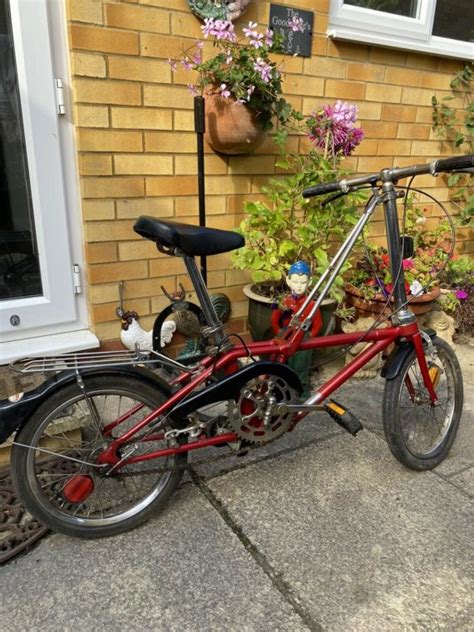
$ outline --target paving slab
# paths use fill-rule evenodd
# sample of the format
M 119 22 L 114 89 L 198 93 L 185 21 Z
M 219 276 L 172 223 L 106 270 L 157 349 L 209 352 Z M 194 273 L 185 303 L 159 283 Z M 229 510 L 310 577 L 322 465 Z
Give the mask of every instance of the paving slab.
M 313 619 L 325 630 L 341 631 L 354 630 L 470 630 L 474 614 L 472 610 L 472 512 L 467 498 L 460 490 L 433 473 L 416 473 L 406 469 L 393 459 L 385 443 L 375 434 L 367 431 L 356 438 L 337 436 L 326 441 L 323 446 L 315 445 L 211 480 L 208 485 L 219 501 L 250 540 L 302 600 Z
M 186 485 L 173 498 L 165 513 L 134 531 L 111 538 L 89 541 L 54 535 L 45 540 L 31 553 L 0 569 L 3 598 L 0 603 L 0 630 L 71 631 L 101 630 L 208 631 L 269 631 L 308 630 L 299 616 L 273 585 L 269 578 L 213 508 L 194 486 Z

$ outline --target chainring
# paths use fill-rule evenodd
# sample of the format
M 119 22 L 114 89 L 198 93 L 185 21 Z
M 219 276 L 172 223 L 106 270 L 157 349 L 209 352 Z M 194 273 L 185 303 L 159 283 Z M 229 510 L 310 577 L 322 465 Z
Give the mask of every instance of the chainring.
M 267 443 L 274 440 L 287 432 L 292 423 L 295 413 L 288 412 L 281 414 L 277 409 L 279 404 L 293 404 L 297 399 L 297 392 L 281 377 L 267 374 L 251 379 L 243 386 L 237 399 L 228 401 L 228 425 L 239 437 L 251 443 Z

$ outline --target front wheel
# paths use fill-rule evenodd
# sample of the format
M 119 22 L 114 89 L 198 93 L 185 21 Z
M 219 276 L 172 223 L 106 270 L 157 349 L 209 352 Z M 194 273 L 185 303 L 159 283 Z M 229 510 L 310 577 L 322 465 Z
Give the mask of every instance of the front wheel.
M 151 513 L 161 509 L 179 483 L 187 457 L 185 453 L 123 466 L 110 476 L 106 476 L 95 465 L 98 456 L 110 442 L 123 434 L 166 400 L 166 395 L 154 387 L 130 376 L 110 375 L 106 376 L 84 376 L 83 381 L 87 397 L 75 382 L 65 386 L 41 404 L 17 435 L 15 441 L 29 447 L 13 446 L 11 464 L 12 477 L 23 504 L 38 520 L 53 530 L 69 535 L 90 538 L 113 535 L 131 529 L 145 521 Z M 171 422 L 166 421 L 153 435 L 147 427 L 121 448 L 122 454 L 132 451 L 136 456 L 170 447 L 163 433 L 172 428 Z M 165 472 L 157 472 L 158 466 L 170 470 Z
M 393 379 L 386 382 L 383 405 L 383 421 L 385 436 L 392 453 L 403 465 L 415 470 L 426 470 L 434 468 L 446 458 L 455 438 L 462 412 L 463 402 L 463 386 L 461 368 L 454 352 L 448 344 L 436 337 L 432 342 L 434 349 L 432 354 L 425 348 L 428 367 L 438 400 L 434 407 L 431 403 L 430 396 L 424 384 L 417 358 L 414 349 L 405 359 L 397 376 Z

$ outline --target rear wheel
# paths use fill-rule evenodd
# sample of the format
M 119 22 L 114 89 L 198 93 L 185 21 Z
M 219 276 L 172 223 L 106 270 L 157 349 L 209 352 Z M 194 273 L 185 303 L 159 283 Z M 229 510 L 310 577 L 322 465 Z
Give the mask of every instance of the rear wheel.
M 11 465 L 12 476 L 22 502 L 33 515 L 51 529 L 68 535 L 92 538 L 112 535 L 131 529 L 145 521 L 152 512 L 162 509 L 181 479 L 187 457 L 186 453 L 124 466 L 107 478 L 100 469 L 88 464 L 95 464 L 99 453 L 112 441 L 123 434 L 166 400 L 166 396 L 157 389 L 139 379 L 127 376 L 91 376 L 82 378 L 88 399 L 76 383 L 69 384 L 58 391 L 41 405 L 17 435 L 16 442 L 42 450 L 13 446 Z M 164 432 L 172 428 L 172 422 L 165 421 L 153 435 L 147 426 L 141 433 L 142 439 L 134 437 L 121 448 L 123 456 L 127 450 L 138 456 L 169 447 L 170 443 L 164 437 Z M 182 468 L 159 473 L 156 468 L 177 468 Z M 122 421 L 113 427 L 109 426 L 117 419 Z
M 434 407 L 431 403 L 429 394 L 424 384 L 417 358 L 414 350 L 404 361 L 397 377 L 386 382 L 384 394 L 383 411 L 383 420 L 385 435 L 391 451 L 400 462 L 411 469 L 420 470 L 432 469 L 445 459 L 454 441 L 462 413 L 463 399 L 463 387 L 461 370 L 455 354 L 451 347 L 441 339 L 436 338 L 432 341 L 435 353 L 429 355 L 429 348 L 425 348 L 428 367 L 438 400 Z

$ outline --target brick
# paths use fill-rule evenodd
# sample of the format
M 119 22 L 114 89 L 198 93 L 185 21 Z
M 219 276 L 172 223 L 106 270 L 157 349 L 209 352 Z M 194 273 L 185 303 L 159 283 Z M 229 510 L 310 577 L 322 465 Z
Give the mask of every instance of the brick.
M 412 146 L 412 155 L 429 156 L 439 156 L 440 150 L 439 143 L 436 141 L 413 141 Z
M 432 124 L 432 107 L 419 107 L 417 108 L 416 117 L 416 122 L 421 123 L 427 123 Z
M 192 195 L 196 195 L 198 191 L 197 188 L 197 178 L 194 176 L 165 176 L 161 177 L 146 177 L 146 186 L 147 196 L 169 196 Z
M 85 76 L 102 78 L 106 76 L 106 67 L 105 58 L 101 55 L 94 55 L 85 53 L 73 52 L 71 55 L 71 69 L 73 75 Z
M 170 25 L 169 12 L 159 9 L 126 5 L 122 4 L 105 4 L 106 21 L 109 26 L 144 32 L 144 31 L 165 34 L 170 33 Z
M 364 123 L 364 129 L 367 138 L 394 138 L 396 134 L 397 126 L 394 122 L 390 123 L 374 121 L 368 121 Z
M 170 276 L 165 278 L 161 278 L 159 282 L 155 279 L 150 278 L 138 280 L 130 280 L 125 285 L 125 290 L 127 298 L 154 297 L 159 297 L 162 293 L 160 286 L 161 284 L 166 288 L 168 292 L 174 292 L 176 288 L 176 276 Z M 169 300 L 162 296 L 163 305 L 162 310 L 169 302 Z M 158 311 L 153 306 L 153 312 L 156 313 Z
M 223 254 L 215 255 L 209 258 L 207 262 L 208 264 L 208 270 L 213 271 L 226 270 L 230 268 L 231 264 L 231 257 L 230 253 L 221 253 Z
M 377 140 L 369 139 L 366 138 L 355 150 L 352 155 L 359 156 L 373 156 L 377 154 L 378 142 Z
M 378 101 L 382 103 L 390 102 L 399 103 L 401 98 L 402 92 L 402 88 L 398 86 L 367 84 L 365 97 L 369 101 Z
M 101 285 L 90 285 L 88 289 L 89 297 L 90 302 L 93 303 L 117 301 L 119 300 L 119 284 L 103 284 Z
M 68 4 L 69 12 L 69 18 L 71 21 L 75 21 L 99 24 L 103 24 L 102 5 L 103 5 L 102 0 L 69 0 Z
M 322 96 L 324 92 L 324 80 L 319 78 L 293 75 L 285 77 L 283 85 L 284 92 L 291 95 L 294 94 L 308 96 Z
M 407 122 L 411 122 L 415 121 L 416 115 L 416 107 L 405 105 L 395 105 L 383 103 L 382 108 L 381 119 L 388 121 Z
M 253 174 L 257 173 L 262 174 L 273 174 L 275 171 L 275 161 L 273 156 L 236 156 L 234 157 L 230 157 L 229 162 L 229 174 Z
M 120 175 L 171 175 L 173 172 L 173 156 L 165 156 L 145 154 L 131 154 L 133 155 L 122 154 L 114 157 L 115 174 Z
M 449 74 L 441 74 L 431 72 L 433 73 L 423 73 L 421 77 L 420 86 L 424 88 L 430 88 L 438 90 L 451 90 L 451 86 L 450 86 L 453 76 Z
M 428 139 L 430 135 L 431 127 L 427 125 L 400 123 L 398 126 L 397 134 L 397 138 L 406 138 L 411 139 L 424 140 Z
M 359 43 L 351 43 L 340 40 L 327 39 L 327 55 L 331 57 L 336 57 L 352 61 L 358 60 L 364 62 L 368 61 L 370 48 Z M 380 63 L 384 63 L 382 60 Z
M 364 83 L 360 83 L 334 80 L 326 80 L 325 96 L 330 97 L 341 98 L 355 100 L 363 99 L 364 97 L 366 85 Z M 367 85 L 368 88 L 370 84 Z
M 104 242 L 117 241 L 121 240 L 125 241 L 133 239 L 140 239 L 138 235 L 133 231 L 133 221 L 129 220 L 119 221 L 118 219 L 113 221 L 89 222 L 85 224 L 86 242 Z
M 403 51 L 381 47 L 374 46 L 370 48 L 370 61 L 375 63 L 379 63 L 384 65 L 388 65 L 405 66 L 406 60 L 406 53 Z
M 118 219 L 131 218 L 136 218 L 142 215 L 148 215 L 156 217 L 171 217 L 174 213 L 174 202 L 173 198 L 154 197 L 147 197 L 142 199 L 134 199 L 130 200 L 126 199 L 116 201 L 117 215 Z
M 122 107 L 120 108 L 111 108 L 112 128 L 141 129 L 172 129 L 172 111 L 153 108 L 134 108 Z
M 244 215 L 213 215 L 209 216 L 207 224 L 209 227 L 214 228 L 225 230 L 232 230 L 239 225 L 242 220 L 244 219 Z
M 92 308 L 92 316 L 94 323 L 108 322 L 118 320 L 116 313 L 117 303 L 113 301 L 113 303 L 94 305 Z M 150 314 L 150 310 L 149 299 L 141 299 L 133 301 L 124 301 L 124 310 L 134 310 L 142 317 Z
M 100 154 L 82 154 L 79 158 L 79 169 L 81 175 L 108 175 L 112 174 L 112 160 L 111 156 Z
M 208 195 L 221 194 L 241 194 L 250 192 L 250 180 L 248 176 L 234 176 L 231 178 L 223 178 L 219 176 L 211 176 L 206 179 L 206 192 Z
M 227 202 L 227 213 L 241 213 L 245 212 L 245 205 L 250 202 L 254 202 L 259 201 L 266 202 L 266 198 L 264 194 L 252 194 L 248 195 L 241 195 L 229 196 Z
M 176 199 L 175 204 L 175 214 L 177 218 L 188 216 L 198 215 L 198 205 L 199 199 L 195 196 L 188 197 L 184 196 Z M 207 196 L 206 203 L 206 215 L 215 214 L 224 214 L 226 207 L 226 196 L 212 195 L 214 196 Z M 195 223 L 194 217 L 192 223 Z
M 166 258 L 156 259 L 150 262 L 150 277 L 165 277 L 171 274 L 184 274 L 186 271 L 182 258 L 178 257 L 164 257 Z
M 140 86 L 134 84 L 107 80 L 107 81 L 94 80 L 90 79 L 78 79 L 74 82 L 75 94 L 75 98 L 77 102 L 90 103 L 98 104 L 103 103 L 109 105 L 119 104 L 124 105 L 141 105 L 141 95 Z
M 201 25 L 199 20 L 193 15 L 189 13 L 173 12 L 171 15 L 171 33 L 176 36 L 187 37 L 198 39 L 202 38 Z
M 196 153 L 196 135 L 193 133 L 179 132 L 145 132 L 145 149 L 150 152 L 171 153 Z
M 385 84 L 397 84 L 403 86 L 413 86 L 417 87 L 419 84 L 421 76 L 421 72 L 417 70 L 405 68 L 387 67 L 385 74 Z
M 137 177 L 110 177 L 92 178 L 83 179 L 82 185 L 84 197 L 95 198 L 126 197 L 138 197 L 143 196 L 145 192 L 144 185 L 144 179 Z
M 358 109 L 358 118 L 361 120 L 380 120 L 381 117 L 382 105 L 378 103 L 361 101 L 355 103 Z
M 395 140 L 392 139 L 388 140 L 378 140 L 378 149 L 377 154 L 383 156 L 393 156 L 410 155 L 411 149 L 411 140 Z
M 124 152 L 141 152 L 143 148 L 142 143 L 142 134 L 137 131 L 113 131 L 80 129 L 78 132 L 78 145 L 80 151 L 115 152 L 113 151 Z
M 143 239 L 139 241 L 121 242 L 118 244 L 119 260 L 141 260 L 157 258 L 159 254 L 155 244 L 148 240 Z
M 271 60 L 277 63 L 283 73 L 300 74 L 303 72 L 303 57 L 286 57 L 282 62 L 281 56 L 276 54 L 273 55 L 269 55 Z
M 437 69 L 437 58 L 433 56 L 428 54 L 423 54 L 406 52 L 406 63 L 408 67 L 418 68 L 432 72 Z
M 369 158 L 363 157 L 359 158 L 358 165 L 358 170 L 363 173 L 368 173 L 375 172 L 379 171 L 384 168 L 391 168 L 393 163 L 393 159 L 389 157 L 386 156 L 382 157 L 377 157 Z
M 144 106 L 157 106 L 165 108 L 176 108 L 191 109 L 193 106 L 193 97 L 186 87 L 168 86 L 149 86 L 145 85 L 143 90 L 144 92 Z
M 130 279 L 139 279 L 147 276 L 148 267 L 146 261 L 134 261 L 130 262 L 119 262 L 91 265 L 89 269 L 89 276 L 91 283 L 101 283 L 113 281 L 118 281 Z
M 195 155 L 178 155 L 174 157 L 175 165 L 175 174 L 178 175 L 197 174 L 197 160 Z M 214 155 L 206 156 L 205 165 L 205 170 L 206 174 L 213 175 L 219 174 L 223 175 L 227 173 L 227 163 L 226 158 L 216 154 Z
M 77 105 L 75 108 L 75 117 L 76 127 L 84 127 L 105 128 L 109 126 L 109 115 L 107 107 L 102 107 L 82 105 Z
M 139 52 L 138 34 L 134 33 L 123 32 L 110 29 L 78 25 L 74 24 L 70 26 L 70 43 L 72 49 L 80 49 L 89 50 L 95 52 L 101 52 L 116 53 L 126 55 L 137 55 Z
M 418 106 L 423 105 L 427 106 L 431 105 L 432 93 L 430 90 L 426 90 L 419 88 L 403 88 L 401 100 L 402 103 L 412 104 Z
M 100 339 L 101 343 L 108 340 L 115 340 L 119 338 L 121 329 L 120 323 L 117 318 L 117 322 L 107 323 L 98 323 L 94 325 L 93 329 L 96 336 Z
M 172 59 L 180 57 L 183 50 L 188 50 L 192 45 L 188 38 L 183 38 L 172 36 L 157 35 L 145 33 L 141 33 L 140 38 L 140 52 L 142 56 L 150 57 L 154 57 L 166 59 L 172 58 Z
M 96 243 L 92 244 L 86 244 L 86 253 L 88 264 L 110 262 L 117 260 L 117 245 L 114 243 Z
M 379 82 L 383 81 L 384 74 L 385 70 L 384 66 L 365 63 L 349 63 L 347 66 L 347 79 L 371 82 Z
M 176 110 L 173 114 L 174 118 L 173 129 L 177 131 L 194 131 L 194 112 L 190 110 L 191 111 L 180 110 Z
M 327 59 L 316 57 L 311 58 L 304 59 L 304 69 L 303 71 L 305 75 L 311 75 L 319 77 L 344 78 L 346 74 L 346 64 L 340 60 L 327 58 Z
M 326 55 L 328 38 L 325 36 L 314 35 L 313 38 L 311 51 L 313 55 L 325 57 Z
M 189 6 L 187 0 L 137 0 L 141 4 L 148 5 L 176 10 L 187 11 L 189 10 Z
M 142 81 L 148 83 L 171 83 L 171 69 L 167 62 L 159 60 L 137 59 L 121 57 L 109 57 L 109 77 L 117 79 L 123 79 L 131 81 Z
M 114 204 L 113 201 L 101 200 L 84 200 L 82 204 L 83 216 L 83 220 L 106 220 L 115 218 Z

